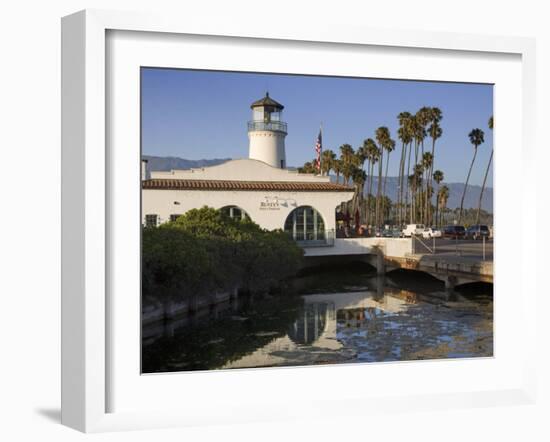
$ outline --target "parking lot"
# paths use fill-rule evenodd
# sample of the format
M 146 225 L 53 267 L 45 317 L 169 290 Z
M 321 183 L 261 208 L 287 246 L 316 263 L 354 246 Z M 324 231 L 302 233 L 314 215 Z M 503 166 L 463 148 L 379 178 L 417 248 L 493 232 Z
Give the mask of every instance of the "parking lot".
M 484 246 L 482 240 L 444 239 L 439 238 L 434 240 L 430 239 L 416 238 L 414 242 L 414 254 L 432 254 L 437 255 L 460 256 L 464 258 L 483 259 L 483 250 Z M 493 239 L 489 239 L 485 241 L 485 260 L 489 261 L 493 261 Z

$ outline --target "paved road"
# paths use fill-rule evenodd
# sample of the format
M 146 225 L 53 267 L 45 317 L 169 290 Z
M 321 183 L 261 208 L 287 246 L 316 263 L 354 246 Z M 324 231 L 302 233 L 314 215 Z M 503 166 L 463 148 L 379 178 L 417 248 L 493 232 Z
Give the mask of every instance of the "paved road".
M 436 239 L 435 242 L 435 251 L 434 255 L 441 256 L 459 256 L 463 258 L 481 260 L 483 259 L 483 241 L 466 240 Z M 415 254 L 429 255 L 432 254 L 431 249 L 433 248 L 434 244 L 433 240 L 427 239 L 415 240 Z M 485 261 L 493 261 L 493 240 L 485 240 Z

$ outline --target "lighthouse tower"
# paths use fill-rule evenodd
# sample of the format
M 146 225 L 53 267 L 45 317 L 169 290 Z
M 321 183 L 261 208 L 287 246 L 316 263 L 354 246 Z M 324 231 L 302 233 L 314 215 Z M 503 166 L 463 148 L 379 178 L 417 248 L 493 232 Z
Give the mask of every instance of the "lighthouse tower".
M 285 138 L 287 134 L 287 125 L 282 120 L 282 111 L 284 106 L 269 97 L 269 93 L 267 91 L 265 97 L 251 104 L 252 114 L 252 121 L 248 121 L 249 151 L 249 158 L 262 161 L 274 167 L 284 169 L 286 166 L 285 143 Z

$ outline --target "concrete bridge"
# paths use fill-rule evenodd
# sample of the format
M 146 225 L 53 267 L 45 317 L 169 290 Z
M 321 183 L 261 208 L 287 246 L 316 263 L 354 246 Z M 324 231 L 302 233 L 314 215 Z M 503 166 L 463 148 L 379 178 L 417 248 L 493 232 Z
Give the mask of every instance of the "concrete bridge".
M 331 257 L 338 258 L 350 258 L 363 260 L 376 267 L 378 274 L 384 274 L 389 271 L 397 269 L 404 269 L 425 272 L 445 282 L 447 288 L 451 289 L 457 285 L 473 282 L 493 282 L 492 242 L 491 245 L 491 260 L 483 260 L 481 255 L 471 252 L 462 254 L 462 248 L 470 250 L 478 245 L 463 241 L 455 243 L 450 240 L 438 240 L 447 247 L 441 247 L 442 252 L 436 253 L 437 247 L 432 248 L 432 253 L 418 253 L 417 239 L 411 238 L 336 238 L 333 245 L 322 247 L 304 247 L 305 255 L 309 266 L 319 264 Z M 453 244 L 454 252 L 449 252 L 448 244 Z

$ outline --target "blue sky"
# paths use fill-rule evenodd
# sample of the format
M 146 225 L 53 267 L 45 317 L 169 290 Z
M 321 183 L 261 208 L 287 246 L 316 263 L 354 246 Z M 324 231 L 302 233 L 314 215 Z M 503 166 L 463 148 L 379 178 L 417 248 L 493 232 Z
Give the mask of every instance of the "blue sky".
M 443 136 L 437 141 L 435 168 L 444 171 L 446 182 L 464 182 L 473 152 L 467 135 L 472 128 L 481 128 L 485 133 L 485 143 L 480 147 L 469 183 L 481 184 L 492 146 L 492 132 L 486 127 L 493 108 L 493 85 L 306 76 L 142 68 L 142 152 L 146 155 L 181 157 L 187 159 L 244 158 L 248 156 L 247 122 L 251 117 L 250 103 L 264 96 L 267 89 L 270 96 L 285 106 L 283 117 L 288 124 L 286 143 L 287 164 L 298 167 L 315 156 L 314 148 L 321 121 L 323 125 L 323 147 L 337 152 L 340 145 L 347 143 L 356 148 L 367 138 L 373 138 L 376 127 L 387 126 L 398 145 L 390 157 L 389 175 L 396 175 L 401 147 L 397 139 L 397 116 L 402 110 L 414 113 L 422 106 L 438 106 L 443 112 L 442 128 Z M 492 187 L 492 170 L 487 185 Z

